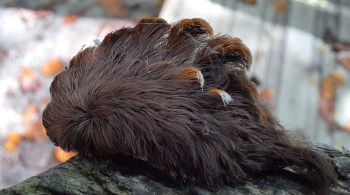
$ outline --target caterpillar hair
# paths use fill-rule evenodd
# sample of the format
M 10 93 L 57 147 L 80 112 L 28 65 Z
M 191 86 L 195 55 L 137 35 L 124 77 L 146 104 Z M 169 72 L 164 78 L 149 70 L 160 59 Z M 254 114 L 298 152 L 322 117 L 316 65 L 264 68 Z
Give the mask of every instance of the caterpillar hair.
M 72 58 L 68 67 L 54 78 L 50 88 L 51 101 L 43 112 L 43 123 L 52 142 L 66 151 L 77 151 L 79 155 L 100 158 L 111 158 L 119 156 L 126 156 L 145 163 L 172 178 L 183 182 L 206 187 L 218 187 L 224 185 L 236 185 L 250 178 L 263 175 L 289 166 L 304 169 L 301 174 L 319 193 L 328 194 L 330 185 L 334 182 L 336 175 L 331 162 L 302 141 L 295 141 L 260 102 L 255 84 L 251 82 L 247 74 L 252 62 L 252 57 L 249 50 L 240 39 L 224 35 L 215 35 L 210 25 L 203 19 L 184 19 L 171 25 L 161 18 L 147 18 L 140 21 L 135 27 L 122 28 L 108 34 L 99 45 L 86 48 Z

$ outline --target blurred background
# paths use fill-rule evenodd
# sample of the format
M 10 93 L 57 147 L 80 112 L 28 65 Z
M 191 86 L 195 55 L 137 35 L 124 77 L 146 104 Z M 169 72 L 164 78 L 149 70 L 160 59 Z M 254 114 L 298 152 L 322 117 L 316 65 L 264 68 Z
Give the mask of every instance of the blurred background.
M 66 153 L 57 148 L 47 139 L 41 120 L 41 113 L 49 99 L 49 86 L 55 75 L 62 71 L 72 57 L 83 48 L 94 43 L 95 39 L 101 39 L 110 31 L 126 26 L 133 26 L 141 17 L 160 16 L 171 22 L 184 18 L 200 17 L 206 19 L 213 27 L 216 33 L 229 35 L 241 38 L 251 50 L 253 57 L 253 65 L 249 75 L 258 87 L 262 100 L 288 130 L 294 130 L 298 135 L 307 137 L 314 143 L 323 143 L 331 145 L 339 149 L 350 148 L 350 1 L 345 0 L 189 0 L 40 0 L 0 0 L 0 185 L 0 189 L 11 186 L 72 157 L 75 153 Z

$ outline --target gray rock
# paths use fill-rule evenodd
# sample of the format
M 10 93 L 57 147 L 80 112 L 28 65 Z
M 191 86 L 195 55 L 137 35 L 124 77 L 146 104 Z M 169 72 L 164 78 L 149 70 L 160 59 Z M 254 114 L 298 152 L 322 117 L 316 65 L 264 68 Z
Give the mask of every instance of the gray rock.
M 237 195 L 244 194 L 262 194 L 283 195 L 292 194 L 296 195 L 301 194 L 315 194 L 310 188 L 288 178 L 282 174 L 272 174 L 259 178 L 252 179 L 241 185 L 233 187 L 228 186 L 214 190 L 206 189 L 195 186 L 184 186 L 173 183 L 165 179 L 159 174 L 149 174 L 153 171 L 145 165 L 139 164 L 127 164 L 118 160 L 113 160 L 86 158 L 78 156 L 66 162 L 28 179 L 12 187 L 0 191 L 0 194 L 93 194 L 166 194 L 212 195 L 226 195 L 233 194 Z M 331 158 L 336 169 L 339 175 L 339 180 L 330 188 L 331 194 L 350 194 L 350 153 L 346 150 L 340 151 L 325 145 L 320 145 L 315 148 Z

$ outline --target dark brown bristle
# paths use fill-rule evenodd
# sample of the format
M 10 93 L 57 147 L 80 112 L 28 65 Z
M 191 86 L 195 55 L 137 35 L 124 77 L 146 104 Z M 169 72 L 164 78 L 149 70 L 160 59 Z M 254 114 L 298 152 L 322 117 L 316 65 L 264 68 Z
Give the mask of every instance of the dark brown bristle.
M 167 43 L 169 48 L 175 53 L 181 52 L 183 50 L 187 50 L 185 51 L 191 52 L 195 49 L 194 44 L 182 44 L 180 43 L 189 42 L 196 42 L 197 39 L 202 39 L 204 35 L 205 36 L 210 36 L 214 33 L 211 27 L 207 22 L 202 19 L 196 18 L 192 19 L 184 19 L 180 21 L 171 27 L 169 34 L 168 43 Z
M 107 158 L 126 156 L 136 160 L 142 160 L 148 165 L 160 170 L 170 177 L 188 183 L 206 187 L 217 187 L 223 185 L 235 185 L 257 175 L 264 175 L 271 171 L 278 171 L 290 165 L 305 170 L 301 175 L 307 180 L 303 184 L 312 186 L 320 193 L 326 194 L 336 175 L 331 163 L 325 158 L 301 141 L 297 142 L 288 136 L 284 129 L 266 108 L 259 102 L 256 87 L 249 79 L 247 72 L 251 63 L 251 55 L 249 50 L 240 39 L 226 36 L 213 36 L 211 27 L 202 19 L 186 19 L 172 25 L 161 19 L 142 19 L 134 28 L 125 28 L 112 32 L 106 36 L 100 45 L 82 50 L 71 60 L 68 68 L 56 76 L 50 88 L 52 98 L 43 113 L 43 123 L 51 140 L 58 146 L 67 151 L 77 151 L 80 155 Z M 193 86 L 194 81 L 200 83 L 202 90 Z
M 222 37 L 217 39 L 216 39 L 209 43 L 209 47 L 210 47 L 217 52 L 223 54 L 223 55 L 232 54 L 237 54 L 241 55 L 245 62 L 246 68 L 249 69 L 252 62 L 252 56 L 250 51 L 242 42 L 239 38 L 232 38 L 226 37 Z
M 208 92 L 208 94 L 215 96 L 219 96 L 225 91 L 218 89 L 214 88 L 216 89 L 210 89 Z
M 153 17 L 151 18 L 144 18 L 139 21 L 138 24 L 147 23 L 153 23 L 164 24 L 168 24 L 166 20 L 165 20 L 161 18 Z
M 123 35 L 128 34 L 126 33 L 132 29 L 129 28 L 123 28 L 119 30 L 111 33 L 107 34 L 102 43 L 102 45 L 110 45 L 110 43 L 114 43 L 117 39 Z
M 198 68 L 192 67 L 188 67 L 184 69 L 183 69 L 180 74 L 177 78 L 180 80 L 189 80 L 196 81 L 203 90 L 204 84 L 204 80 L 203 76 L 201 72 Z
M 192 19 L 184 19 L 180 21 L 179 22 L 178 24 L 179 28 L 183 29 L 183 31 L 188 33 L 195 37 L 196 36 L 202 35 L 204 34 L 213 35 L 213 30 L 211 26 L 204 20 L 200 18 L 196 18 Z
M 214 89 L 210 89 L 208 92 L 208 94 L 215 97 L 219 97 L 223 103 L 224 106 L 226 106 L 232 102 L 233 100 L 231 96 L 225 91 L 220 89 L 216 89 L 216 88 Z
M 188 67 L 181 71 L 181 76 L 180 74 L 178 78 L 181 79 L 187 80 L 185 79 L 192 80 L 198 80 L 198 77 L 197 76 L 200 71 L 198 68 L 192 67 Z

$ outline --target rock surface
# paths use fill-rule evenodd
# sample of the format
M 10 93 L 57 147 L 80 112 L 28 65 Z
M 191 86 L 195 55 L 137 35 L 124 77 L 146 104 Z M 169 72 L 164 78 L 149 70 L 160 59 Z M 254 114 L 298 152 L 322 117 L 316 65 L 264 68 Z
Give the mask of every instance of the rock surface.
M 219 195 L 230 194 L 274 194 L 278 195 L 289 194 L 315 194 L 308 186 L 304 186 L 282 175 L 274 174 L 268 175 L 262 178 L 251 179 L 244 184 L 234 187 L 226 187 L 216 190 L 209 190 L 194 186 L 179 187 L 178 185 L 162 179 L 160 175 L 152 175 L 148 174 L 150 168 L 140 164 L 128 164 L 114 160 L 92 159 L 77 156 L 66 162 L 28 179 L 12 187 L 0 191 L 0 194 L 99 194 L 197 194 L 206 195 L 215 194 Z M 347 150 L 340 151 L 325 145 L 320 146 L 316 146 L 316 149 L 326 154 L 332 159 L 337 171 L 339 175 L 339 179 L 335 185 L 331 188 L 331 194 L 350 194 L 350 152 Z

